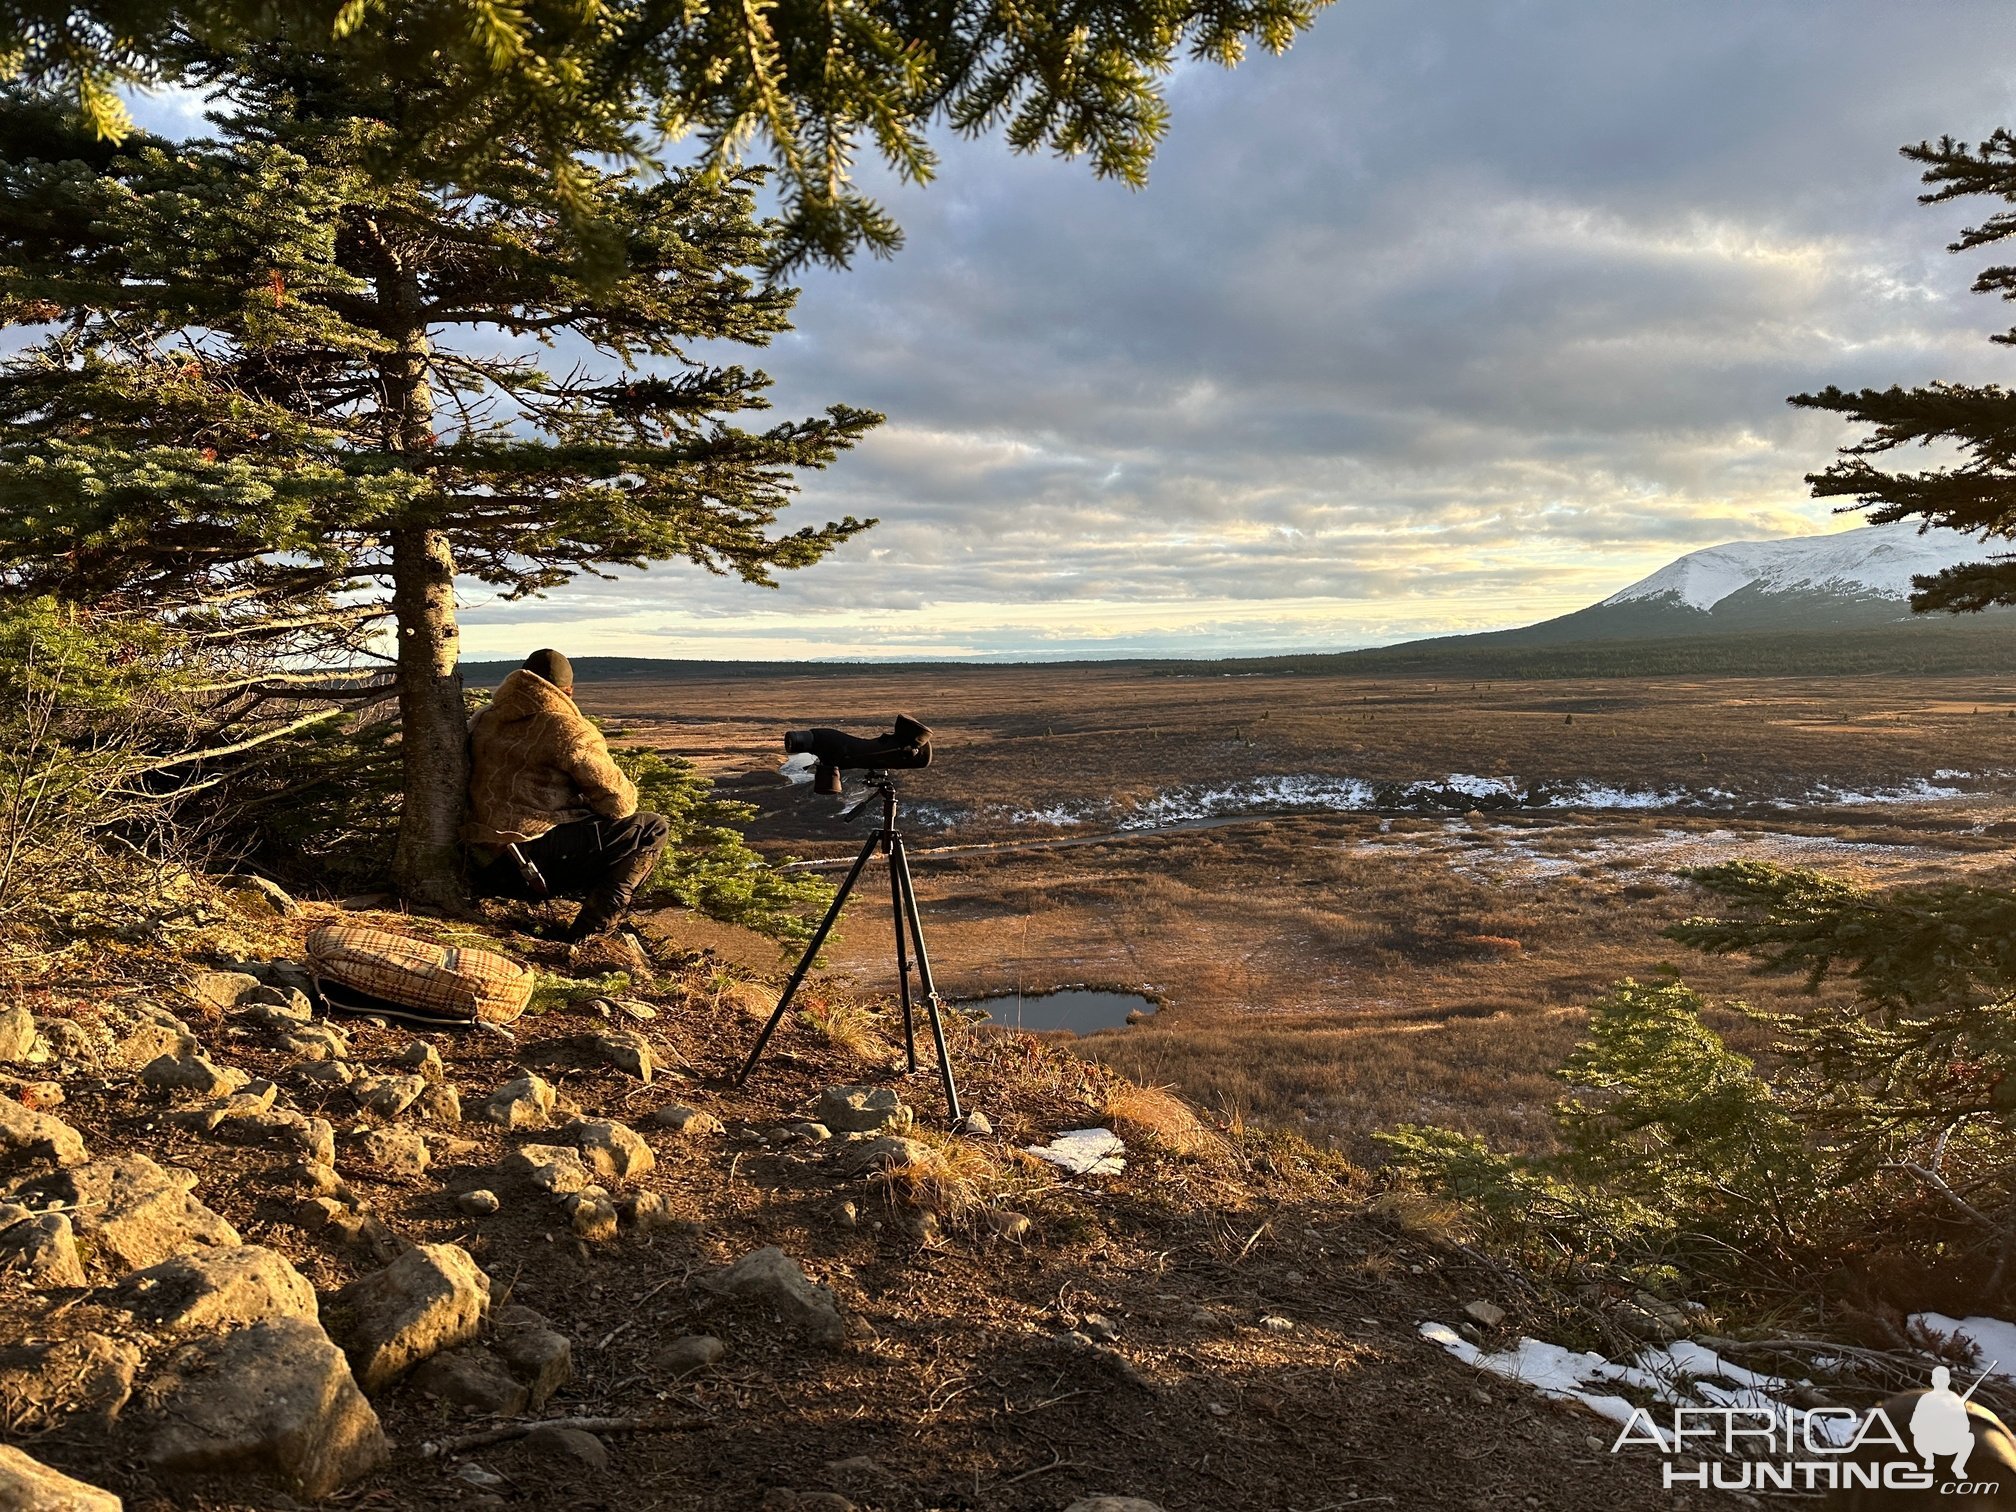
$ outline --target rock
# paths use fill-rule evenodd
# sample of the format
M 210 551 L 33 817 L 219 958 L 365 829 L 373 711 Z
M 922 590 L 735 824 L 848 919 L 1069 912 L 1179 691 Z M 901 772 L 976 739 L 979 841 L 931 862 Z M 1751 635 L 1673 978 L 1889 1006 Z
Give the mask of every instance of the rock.
M 478 1344 L 439 1353 L 419 1366 L 413 1374 L 412 1384 L 422 1391 L 441 1400 L 490 1414 L 510 1417 L 524 1411 L 529 1399 L 528 1387 L 516 1378 L 498 1357 Z
M 547 1457 L 571 1459 L 593 1471 L 605 1471 L 609 1464 L 608 1450 L 599 1438 L 583 1430 L 550 1424 L 533 1428 L 522 1440 L 527 1451 Z
M 139 1068 L 164 1055 L 183 1059 L 200 1053 L 200 1044 L 182 1020 L 157 1005 L 142 1004 L 117 1015 L 111 1046 L 107 1058 L 112 1065 L 123 1068 Z
M 160 1416 L 146 1438 L 143 1454 L 151 1470 L 164 1475 L 219 1474 L 237 1484 L 247 1480 L 266 1481 L 308 1499 L 322 1498 L 383 1462 L 390 1450 L 375 1413 L 362 1394 L 343 1355 L 316 1324 L 300 1317 L 261 1322 L 183 1351 L 154 1389 Z
M 361 1387 L 368 1393 L 378 1392 L 424 1360 L 474 1338 L 489 1303 L 490 1280 L 467 1251 L 454 1244 L 421 1244 L 383 1269 L 354 1281 L 337 1292 L 329 1310 L 330 1329 L 344 1346 Z
M 1140 1498 L 1128 1496 L 1106 1496 L 1102 1495 L 1077 1499 L 1066 1508 L 1064 1512 L 1163 1512 L 1158 1505 Z
M 431 1158 L 426 1141 L 419 1135 L 404 1129 L 386 1128 L 369 1130 L 358 1139 L 357 1148 L 363 1160 L 392 1176 L 417 1177 L 426 1170 Z
M 505 1128 L 543 1128 L 549 1124 L 555 1108 L 556 1094 L 552 1085 L 536 1075 L 527 1075 L 501 1086 L 481 1107 L 481 1118 Z
M 1278 1315 L 1269 1315 L 1262 1316 L 1258 1325 L 1265 1331 L 1276 1334 L 1287 1334 L 1295 1331 L 1295 1325 L 1292 1320 Z
M 288 1074 L 300 1080 L 324 1087 L 347 1087 L 357 1078 L 358 1072 L 346 1062 L 338 1060 L 317 1059 L 300 1061 L 287 1068 Z
M 815 1342 L 836 1346 L 845 1338 L 845 1327 L 832 1291 L 809 1281 L 798 1264 L 776 1247 L 770 1245 L 744 1256 L 711 1283 L 717 1291 L 768 1306 Z
M 592 1177 L 578 1152 L 571 1147 L 528 1144 L 515 1149 L 500 1162 L 498 1170 L 509 1178 L 525 1181 L 542 1190 L 560 1195 L 578 1192 L 594 1184 Z
M 617 1211 L 601 1188 L 591 1188 L 574 1194 L 567 1199 L 570 1224 L 574 1233 L 585 1240 L 598 1243 L 613 1241 L 618 1235 Z
M 577 1121 L 568 1131 L 568 1136 L 577 1147 L 584 1162 L 599 1174 L 610 1178 L 627 1179 L 649 1172 L 655 1166 L 655 1156 L 641 1136 L 623 1124 L 608 1120 L 589 1119 Z
M 837 1205 L 834 1215 L 836 1223 L 842 1228 L 853 1229 L 859 1226 L 860 1216 L 858 1205 L 852 1200 L 844 1200 Z
M 1030 1219 L 1021 1213 L 1004 1209 L 988 1209 L 984 1219 L 995 1237 L 1011 1242 L 1020 1243 L 1026 1240 L 1032 1227 Z
M 973 1137 L 991 1137 L 994 1131 L 991 1121 L 984 1112 L 974 1111 L 967 1114 L 961 1126 L 961 1132 Z
M 307 993 L 297 987 L 266 982 L 242 996 L 238 1005 L 241 1011 L 257 1010 L 258 1020 L 285 1033 L 289 1026 L 309 1024 L 314 1018 L 314 1003 Z
M 1642 1338 L 1659 1343 L 1669 1343 L 1685 1336 L 1695 1327 L 1695 1320 L 1686 1308 L 1641 1290 L 1613 1308 L 1612 1313 L 1621 1327 Z
M 283 1255 L 259 1245 L 195 1250 L 128 1275 L 119 1282 L 110 1300 L 155 1329 L 177 1332 L 214 1332 L 260 1322 L 297 1318 L 315 1321 L 318 1305 L 313 1287 Z
M 221 1098 L 203 1107 L 174 1114 L 174 1123 L 197 1132 L 213 1133 L 230 1120 L 240 1118 L 256 1118 L 272 1111 L 276 1090 L 271 1082 L 262 1081 L 247 1083 L 246 1089 Z
M 1116 1321 L 1105 1315 L 1095 1312 L 1089 1312 L 1080 1317 L 1079 1330 L 1092 1339 L 1102 1342 L 1111 1342 L 1119 1337 L 1120 1329 Z
M 422 1116 L 441 1124 L 456 1124 L 462 1120 L 462 1109 L 458 1090 L 453 1084 L 445 1081 L 428 1082 L 413 1107 Z
M 328 1060 L 348 1060 L 350 1052 L 349 1040 L 341 1031 L 326 1023 L 313 1022 L 300 1025 L 282 1033 L 279 1049 L 303 1061 Z
M 21 1002 L 0 1005 L 0 1062 L 15 1064 L 39 1064 L 48 1059 L 50 1053 L 31 1011 Z
M 464 1213 L 474 1216 L 487 1216 L 497 1213 L 501 1207 L 501 1202 L 494 1192 L 484 1189 L 462 1193 L 456 1200 L 458 1208 Z
M 409 1109 L 427 1089 L 428 1083 L 422 1075 L 414 1074 L 393 1076 L 388 1075 L 366 1074 L 352 1082 L 351 1091 L 365 1111 L 381 1118 L 393 1118 Z
M 623 1206 L 624 1215 L 641 1231 L 648 1233 L 666 1229 L 699 1227 L 679 1217 L 668 1198 L 661 1193 L 653 1191 L 642 1191 L 628 1199 Z
M 39 1185 L 68 1209 L 88 1273 L 108 1279 L 156 1264 L 172 1256 L 207 1246 L 237 1246 L 241 1238 L 228 1222 L 190 1195 L 189 1184 L 143 1155 L 127 1154 L 107 1157 L 73 1169 Z
M 298 1152 L 308 1162 L 331 1166 L 334 1162 L 334 1130 L 327 1120 L 290 1109 L 274 1109 L 270 1111 L 234 1117 L 218 1125 L 215 1137 L 239 1144 L 261 1144 Z
M 452 1477 L 480 1491 L 496 1491 L 510 1485 L 504 1477 L 478 1463 L 466 1462 L 456 1467 Z M 501 1498 L 494 1496 L 477 1497 L 473 1504 L 487 1509 L 503 1507 L 507 1505 Z
M 445 1074 L 445 1067 L 438 1050 L 431 1043 L 420 1040 L 412 1040 L 394 1058 L 394 1064 L 409 1068 L 430 1082 L 441 1080 Z
M 229 1010 L 237 1007 L 242 998 L 262 986 L 258 977 L 241 971 L 225 971 L 206 970 L 197 973 L 189 985 L 190 994 L 199 1002 L 219 1010 Z
M 300 907 L 287 891 L 268 879 L 254 874 L 235 873 L 216 878 L 216 884 L 230 902 L 242 912 L 254 917 L 285 917 L 298 913 Z
M 87 1281 L 68 1216 L 60 1211 L 36 1212 L 16 1203 L 0 1203 L 0 1269 L 22 1275 L 30 1286 L 42 1289 L 85 1286 Z
M 61 1062 L 77 1065 L 96 1062 L 100 1058 L 101 1048 L 100 1040 L 76 1020 L 44 1016 L 36 1020 L 37 1028 L 52 1055 Z
M 286 1179 L 295 1186 L 304 1188 L 312 1194 L 337 1197 L 347 1201 L 353 1198 L 347 1184 L 331 1164 L 317 1159 L 305 1158 L 286 1172 Z
M 1464 1308 L 1466 1314 L 1484 1328 L 1495 1329 L 1504 1322 L 1506 1315 L 1505 1310 L 1486 1300 L 1479 1299 L 1467 1303 Z
M 120 1497 L 59 1473 L 11 1446 L 0 1445 L 0 1512 L 123 1512 Z
M 652 1357 L 652 1366 L 656 1373 L 676 1377 L 715 1365 L 725 1356 L 726 1348 L 720 1339 L 709 1335 L 688 1335 L 677 1338 Z
M 0 1397 L 7 1405 L 9 1434 L 62 1427 L 82 1421 L 100 1429 L 109 1427 L 129 1400 L 143 1360 L 139 1349 L 131 1342 L 91 1331 L 50 1342 L 17 1343 L 0 1354 Z
M 500 1309 L 493 1322 L 493 1341 L 496 1351 L 529 1390 L 528 1409 L 536 1411 L 544 1407 L 555 1390 L 572 1380 L 571 1346 L 565 1336 L 552 1329 L 542 1315 L 525 1306 L 514 1304 Z
M 935 1159 L 931 1147 L 919 1141 L 898 1135 L 882 1135 L 852 1145 L 846 1152 L 846 1166 L 853 1173 L 887 1170 L 908 1165 L 928 1165 Z
M 67 1166 L 82 1164 L 89 1157 L 82 1137 L 73 1127 L 50 1115 L 34 1112 L 12 1099 L 0 1098 L 0 1165 L 39 1163 Z
M 381 1219 L 356 1207 L 354 1202 L 335 1197 L 320 1196 L 303 1199 L 296 1207 L 294 1217 L 300 1226 L 343 1245 L 367 1247 L 381 1265 L 395 1260 L 402 1251 L 400 1243 Z
M 641 1034 L 632 1030 L 614 1029 L 602 1033 L 585 1036 L 583 1046 L 597 1060 L 648 1084 L 653 1081 L 657 1069 L 650 1042 Z
M 801 1121 L 786 1126 L 777 1133 L 785 1142 L 818 1143 L 832 1139 L 832 1131 L 822 1124 L 808 1121 Z
M 653 1127 L 670 1130 L 689 1138 L 698 1138 L 718 1135 L 725 1131 L 722 1123 L 711 1114 L 680 1104 L 672 1104 L 657 1111 L 645 1121 Z
M 199 1053 L 179 1058 L 172 1054 L 163 1054 L 147 1064 L 140 1073 L 141 1082 L 151 1087 L 172 1092 L 187 1092 L 215 1098 L 235 1092 L 250 1080 L 249 1074 L 236 1068 L 220 1067 Z
M 837 1132 L 886 1132 L 899 1134 L 909 1129 L 914 1121 L 913 1111 L 903 1104 L 894 1090 L 886 1087 L 844 1086 L 826 1089 L 819 1097 L 815 1119 Z

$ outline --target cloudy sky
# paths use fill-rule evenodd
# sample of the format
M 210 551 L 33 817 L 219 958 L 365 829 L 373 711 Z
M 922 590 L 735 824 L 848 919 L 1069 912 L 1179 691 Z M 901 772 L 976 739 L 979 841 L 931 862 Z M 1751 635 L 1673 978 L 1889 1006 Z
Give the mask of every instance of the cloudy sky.
M 780 411 L 813 412 L 836 400 L 887 412 L 885 427 L 802 493 L 801 516 L 876 515 L 881 526 L 770 592 L 675 565 L 513 606 L 468 596 L 465 650 L 505 656 L 548 642 L 572 652 L 693 657 L 1213 655 L 1338 648 L 1526 622 L 1581 606 L 1699 545 L 1845 528 L 1801 484 L 1845 436 L 1834 419 L 1790 411 L 1785 395 L 1812 386 L 2001 377 L 2011 357 L 1982 339 L 2008 312 L 1965 292 L 1975 262 L 1943 252 L 1970 206 L 1919 207 L 1901 143 L 2016 124 L 2016 20 L 2004 0 L 1686 0 L 1339 1 L 1290 55 L 1223 71 L 1187 67 L 1172 81 L 1173 127 L 1145 192 L 1096 181 L 1082 164 L 1011 155 L 999 141 L 946 141 L 941 178 L 923 191 L 880 187 L 909 235 L 896 259 L 804 276 L 797 333 L 764 355 Z

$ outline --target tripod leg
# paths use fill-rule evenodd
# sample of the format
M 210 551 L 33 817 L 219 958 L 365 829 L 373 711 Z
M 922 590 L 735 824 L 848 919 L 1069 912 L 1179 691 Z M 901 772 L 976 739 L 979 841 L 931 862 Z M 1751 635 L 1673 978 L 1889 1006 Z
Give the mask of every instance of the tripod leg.
M 957 1128 L 964 1120 L 956 1088 L 940 1011 L 940 1000 L 935 988 L 921 927 L 920 915 L 903 841 L 899 835 L 892 841 L 890 864 L 898 876 L 918 968 L 921 992 L 934 1043 L 947 1101 L 950 1125 Z
M 912 997 L 910 987 L 907 949 L 903 883 L 892 857 L 890 872 L 896 955 L 908 1071 L 914 1073 L 917 1069 Z
M 878 842 L 879 836 L 871 835 L 860 851 L 830 907 L 793 972 L 773 1012 L 760 1033 L 746 1061 L 736 1078 L 737 1086 L 745 1083 L 785 1014 L 797 990 L 806 976 Z

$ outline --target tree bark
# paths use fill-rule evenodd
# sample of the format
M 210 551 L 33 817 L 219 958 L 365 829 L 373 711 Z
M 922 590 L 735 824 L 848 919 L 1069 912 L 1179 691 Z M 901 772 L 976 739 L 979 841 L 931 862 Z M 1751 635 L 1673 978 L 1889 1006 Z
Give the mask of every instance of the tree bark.
M 391 531 L 392 602 L 397 636 L 397 683 L 404 776 L 403 799 L 395 862 L 395 885 L 407 901 L 454 910 L 467 902 L 460 835 L 467 806 L 468 754 L 455 609 L 455 563 L 446 533 L 417 522 Z M 416 457 L 434 446 L 433 405 L 428 376 L 429 343 L 416 278 L 397 265 L 379 283 L 380 308 L 388 313 L 397 345 L 379 360 L 383 394 L 384 442 L 388 451 Z
M 404 790 L 395 867 L 397 889 L 409 901 L 453 909 L 465 900 L 460 833 L 467 804 L 468 762 L 466 723 L 458 665 L 459 636 L 454 613 L 454 564 L 446 536 L 441 531 L 415 528 L 393 532 L 392 549 Z

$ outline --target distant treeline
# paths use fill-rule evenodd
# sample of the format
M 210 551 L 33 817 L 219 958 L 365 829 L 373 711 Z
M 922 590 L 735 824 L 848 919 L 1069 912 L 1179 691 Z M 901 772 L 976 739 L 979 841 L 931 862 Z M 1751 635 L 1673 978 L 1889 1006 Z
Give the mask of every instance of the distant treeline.
M 1921 621 L 1866 630 L 1830 630 L 1666 636 L 1546 645 L 1507 644 L 1493 635 L 1445 638 L 1361 651 L 1210 660 L 1157 660 L 1045 662 L 1050 669 L 1092 668 L 1171 676 L 1249 675 L 1471 678 L 1477 680 L 1529 680 L 1680 676 L 1799 676 L 2016 674 L 2016 628 L 2000 617 L 1991 620 Z M 573 659 L 578 678 L 585 683 L 660 682 L 694 680 L 848 677 L 925 666 L 941 672 L 954 666 L 978 674 L 1029 667 L 1032 663 L 970 662 L 737 662 L 586 656 Z M 473 686 L 495 686 L 518 662 L 476 662 L 463 664 L 464 679 Z

